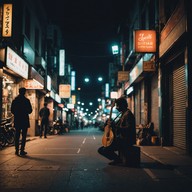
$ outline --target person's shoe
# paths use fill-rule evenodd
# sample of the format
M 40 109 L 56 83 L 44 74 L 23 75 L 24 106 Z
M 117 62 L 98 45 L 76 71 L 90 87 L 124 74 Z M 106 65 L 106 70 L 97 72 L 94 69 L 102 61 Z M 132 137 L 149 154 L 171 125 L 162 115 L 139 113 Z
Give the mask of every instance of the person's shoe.
M 112 165 L 117 165 L 122 163 L 122 161 L 120 160 L 115 160 L 107 164 Z
M 27 154 L 27 152 L 25 151 L 20 151 L 20 155 L 22 156 Z
M 19 156 L 19 151 L 17 149 L 15 152 L 15 155 Z
M 44 138 L 47 138 L 47 136 L 44 136 Z

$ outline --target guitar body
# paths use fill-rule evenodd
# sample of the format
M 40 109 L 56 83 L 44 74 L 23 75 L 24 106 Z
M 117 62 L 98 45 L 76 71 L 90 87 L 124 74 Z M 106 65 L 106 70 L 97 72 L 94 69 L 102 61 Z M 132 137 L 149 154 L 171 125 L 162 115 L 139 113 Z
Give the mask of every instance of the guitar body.
M 106 125 L 104 129 L 104 133 L 102 139 L 102 145 L 105 147 L 107 147 L 111 145 L 112 143 L 114 138 L 114 134 L 111 127 L 112 126 Z M 115 101 L 113 101 L 111 108 L 109 117 L 109 121 L 111 121 L 112 112 L 113 108 L 115 105 Z
M 114 137 L 114 135 L 112 129 L 109 127 L 106 128 L 106 126 L 104 132 L 102 139 L 102 145 L 105 147 L 107 147 L 111 145 L 113 141 Z

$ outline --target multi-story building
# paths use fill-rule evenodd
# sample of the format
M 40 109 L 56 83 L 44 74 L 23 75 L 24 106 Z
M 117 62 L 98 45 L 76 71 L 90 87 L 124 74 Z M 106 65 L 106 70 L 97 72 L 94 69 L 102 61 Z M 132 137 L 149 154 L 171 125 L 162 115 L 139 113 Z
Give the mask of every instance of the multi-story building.
M 135 114 L 137 125 L 153 122 L 155 134 L 159 137 L 161 145 L 171 145 L 185 150 L 187 154 L 192 154 L 192 133 L 191 129 L 192 125 L 191 118 L 192 112 L 191 99 L 191 59 L 190 54 L 191 48 L 190 43 L 192 38 L 190 37 L 191 27 L 190 23 L 191 19 L 191 14 L 190 16 L 192 2 L 183 0 L 174 1 L 156 0 L 144 1 L 136 0 L 130 11 L 130 16 L 120 28 L 125 28 L 121 34 L 124 38 L 124 44 L 126 45 L 124 66 L 126 71 L 128 72 L 128 81 L 124 81 L 121 88 L 123 94 L 127 94 L 129 106 Z M 155 30 L 156 42 L 156 51 L 140 50 L 136 46 L 137 41 L 136 36 L 138 31 L 143 40 L 151 37 Z M 151 33 L 146 35 L 145 32 L 149 32 Z M 139 41 L 140 45 L 148 45 L 143 44 Z
M 2 31 L 0 39 L 0 58 L 1 62 L 0 85 L 0 98 L 2 98 L 0 105 L 0 119 L 11 116 L 10 108 L 12 100 L 18 93 L 18 89 L 23 86 L 28 90 L 26 95 L 30 100 L 32 104 L 33 110 L 32 114 L 30 116 L 30 121 L 31 127 L 27 133 L 31 136 L 38 135 L 38 121 L 39 117 L 38 113 L 46 99 L 49 103 L 48 106 L 51 110 L 51 115 L 50 120 L 54 120 L 55 117 L 54 112 L 61 109 L 55 109 L 54 106 L 62 101 L 61 100 L 58 94 L 57 74 L 50 71 L 55 69 L 54 63 L 47 60 L 53 55 L 58 60 L 58 51 L 61 45 L 60 44 L 55 47 L 54 52 L 52 52 L 53 45 L 48 47 L 50 40 L 50 33 L 48 37 L 48 23 L 45 11 L 41 1 L 23 0 L 18 0 L 14 1 L 1 1 L 0 8 L 1 17 L 0 18 L 2 24 L 0 27 Z M 61 39 L 56 42 L 61 42 L 62 37 L 57 37 Z

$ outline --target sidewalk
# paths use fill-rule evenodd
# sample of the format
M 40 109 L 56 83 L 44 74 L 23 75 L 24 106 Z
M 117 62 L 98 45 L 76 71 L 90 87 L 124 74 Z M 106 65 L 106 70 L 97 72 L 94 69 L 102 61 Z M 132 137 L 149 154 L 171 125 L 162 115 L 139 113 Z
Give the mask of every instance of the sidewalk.
M 171 147 L 153 146 L 140 146 L 141 152 L 147 156 L 161 163 L 162 164 L 172 166 L 176 172 L 185 176 L 189 179 L 192 180 L 192 157 L 185 154 L 184 151 L 181 150 L 175 147 Z

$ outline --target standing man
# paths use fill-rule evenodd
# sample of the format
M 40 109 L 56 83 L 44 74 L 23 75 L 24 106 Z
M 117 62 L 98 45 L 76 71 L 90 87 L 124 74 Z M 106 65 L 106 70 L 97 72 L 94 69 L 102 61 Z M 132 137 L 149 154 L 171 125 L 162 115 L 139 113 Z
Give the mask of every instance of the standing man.
M 120 113 L 120 118 L 115 121 L 116 122 L 109 120 L 107 122 L 108 127 L 111 127 L 113 131 L 114 135 L 114 139 L 111 144 L 112 145 L 106 146 L 102 146 L 98 149 L 98 153 L 110 160 L 112 160 L 113 161 L 108 164 L 111 165 L 115 165 L 122 162 L 122 160 L 116 152 L 117 151 L 126 150 L 127 147 L 130 146 L 134 145 L 136 142 L 136 133 L 135 118 L 132 112 L 128 109 L 128 105 L 127 100 L 123 97 L 119 98 L 115 101 L 116 107 L 116 108 Z
M 44 103 L 44 107 L 40 109 L 39 114 L 40 118 L 41 118 L 40 133 L 40 138 L 42 138 L 43 131 L 44 129 L 44 138 L 47 138 L 47 131 L 49 123 L 49 119 L 50 111 L 48 107 L 47 108 L 47 103 Z
M 19 89 L 19 94 L 13 101 L 11 105 L 11 111 L 14 116 L 14 125 L 16 130 L 15 139 L 15 154 L 18 155 L 19 155 L 19 145 L 20 135 L 22 132 L 22 138 L 21 142 L 20 155 L 26 155 L 27 153 L 25 150 L 26 139 L 27 133 L 28 128 L 30 127 L 29 116 L 32 112 L 32 107 L 30 101 L 30 100 L 25 97 L 26 89 L 23 87 Z

